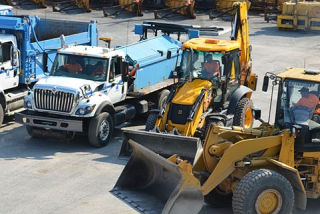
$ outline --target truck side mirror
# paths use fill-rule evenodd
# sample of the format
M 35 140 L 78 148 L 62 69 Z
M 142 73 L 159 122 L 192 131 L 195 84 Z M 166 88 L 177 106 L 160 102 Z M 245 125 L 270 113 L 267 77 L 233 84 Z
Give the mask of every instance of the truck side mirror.
M 48 53 L 47 52 L 43 52 L 42 60 L 43 72 L 47 72 L 48 71 L 48 67 L 47 63 L 48 59 Z
M 264 76 L 263 84 L 262 89 L 262 91 L 267 92 L 268 88 L 269 81 L 269 77 L 268 76 Z
M 121 63 L 122 65 L 121 64 L 122 69 L 121 67 L 122 80 L 123 82 L 127 82 L 128 80 L 128 75 L 129 63 L 127 62 L 123 62 Z
M 13 66 L 17 66 L 18 64 L 18 52 L 16 48 L 12 45 L 11 48 L 10 52 L 11 50 L 11 60 L 12 58 L 11 62 L 12 67 Z

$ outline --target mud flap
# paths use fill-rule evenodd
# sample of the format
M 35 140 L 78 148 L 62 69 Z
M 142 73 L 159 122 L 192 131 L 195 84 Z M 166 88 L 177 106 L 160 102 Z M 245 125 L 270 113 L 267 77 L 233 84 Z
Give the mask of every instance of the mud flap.
M 199 180 L 190 173 L 179 166 L 144 147 L 136 142 L 129 140 L 130 145 L 133 149 L 133 153 L 111 192 L 115 196 L 119 198 L 141 213 L 172 213 L 176 214 L 197 213 L 201 210 L 204 201 Z
M 201 141 L 199 138 L 182 136 L 183 135 L 166 134 L 146 131 L 127 129 L 122 129 L 124 137 L 123 138 L 123 142 L 120 150 L 119 157 L 121 158 L 128 159 L 132 153 L 132 149 L 128 142 L 130 139 L 142 145 L 152 151 L 166 158 L 170 157 L 174 154 L 179 154 L 180 158 L 190 161 L 192 164 L 197 152 L 197 149 L 202 147 L 201 145 Z

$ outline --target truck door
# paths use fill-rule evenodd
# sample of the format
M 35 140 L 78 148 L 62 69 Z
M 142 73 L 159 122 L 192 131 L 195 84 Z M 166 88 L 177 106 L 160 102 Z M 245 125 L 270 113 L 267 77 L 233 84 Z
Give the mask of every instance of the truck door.
M 3 90 L 4 90 L 12 88 L 17 87 L 19 83 L 19 67 L 18 60 L 19 60 L 17 51 L 13 49 L 13 43 L 11 42 L 7 42 L 1 43 L 0 41 L 0 82 Z
M 118 63 L 116 59 L 118 58 L 114 57 L 111 60 L 110 64 L 110 68 L 109 72 L 110 72 L 107 78 L 108 83 L 107 84 L 108 91 L 108 95 L 112 103 L 117 103 L 125 99 L 126 94 L 127 90 L 127 82 L 123 82 L 122 80 L 122 76 L 120 68 L 121 67 L 116 64 Z

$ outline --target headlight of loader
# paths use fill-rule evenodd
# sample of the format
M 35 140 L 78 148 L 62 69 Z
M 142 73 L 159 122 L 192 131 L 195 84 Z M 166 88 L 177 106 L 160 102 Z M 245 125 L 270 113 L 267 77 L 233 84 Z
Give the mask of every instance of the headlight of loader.
M 90 106 L 78 108 L 75 114 L 78 115 L 84 115 L 89 114 L 94 110 L 95 106 L 95 105 L 91 106 Z

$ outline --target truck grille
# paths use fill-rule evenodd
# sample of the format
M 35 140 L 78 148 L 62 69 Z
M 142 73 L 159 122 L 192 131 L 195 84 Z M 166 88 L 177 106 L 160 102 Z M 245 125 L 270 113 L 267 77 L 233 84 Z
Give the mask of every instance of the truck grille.
M 74 94 L 60 91 L 56 91 L 54 94 L 51 90 L 38 89 L 35 89 L 34 93 L 34 97 L 35 107 L 38 109 L 61 112 L 70 113 L 72 109 L 74 102 Z

